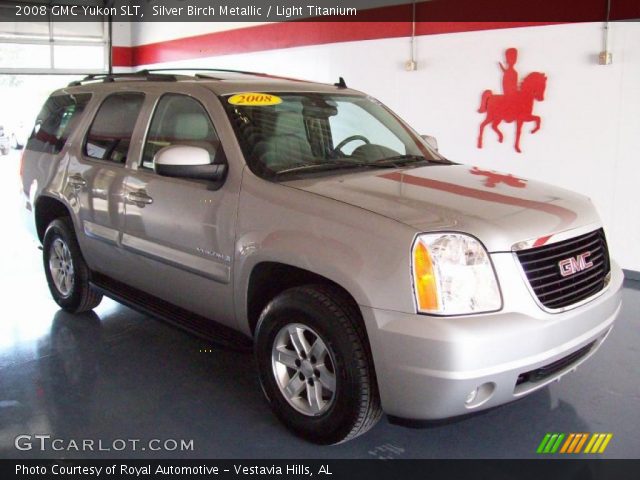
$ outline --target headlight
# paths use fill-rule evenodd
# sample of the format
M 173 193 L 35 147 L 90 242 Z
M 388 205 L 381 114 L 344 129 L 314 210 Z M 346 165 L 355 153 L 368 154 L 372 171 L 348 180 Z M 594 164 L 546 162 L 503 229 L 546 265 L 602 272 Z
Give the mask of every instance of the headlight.
M 417 236 L 413 246 L 412 261 L 413 284 L 417 308 L 420 313 L 426 313 L 444 315 L 460 315 L 495 311 L 503 307 L 497 280 L 488 253 L 482 244 L 471 236 L 457 233 L 440 233 L 438 234 L 422 234 Z

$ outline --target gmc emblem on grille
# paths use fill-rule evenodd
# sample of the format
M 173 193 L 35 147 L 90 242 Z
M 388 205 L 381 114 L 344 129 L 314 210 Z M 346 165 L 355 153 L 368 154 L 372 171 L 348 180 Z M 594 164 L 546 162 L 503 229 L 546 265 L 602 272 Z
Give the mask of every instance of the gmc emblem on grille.
M 576 256 L 561 260 L 558 264 L 560 271 L 561 276 L 564 277 L 570 276 L 590 268 L 593 266 L 593 262 L 588 260 L 592 252 L 588 251 Z

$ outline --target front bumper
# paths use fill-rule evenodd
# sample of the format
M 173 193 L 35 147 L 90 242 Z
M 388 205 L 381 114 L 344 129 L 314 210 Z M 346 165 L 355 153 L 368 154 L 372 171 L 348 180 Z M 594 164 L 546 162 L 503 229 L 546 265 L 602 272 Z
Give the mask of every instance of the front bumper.
M 503 292 L 504 308 L 498 313 L 456 317 L 434 317 L 361 307 L 371 345 L 383 409 L 388 414 L 400 418 L 422 420 L 436 420 L 462 415 L 489 408 L 515 400 L 552 382 L 571 371 L 595 353 L 609 333 L 621 307 L 622 270 L 613 261 L 611 267 L 611 279 L 605 293 L 584 305 L 559 314 L 546 313 L 537 305 L 518 270 L 512 253 L 491 254 Z

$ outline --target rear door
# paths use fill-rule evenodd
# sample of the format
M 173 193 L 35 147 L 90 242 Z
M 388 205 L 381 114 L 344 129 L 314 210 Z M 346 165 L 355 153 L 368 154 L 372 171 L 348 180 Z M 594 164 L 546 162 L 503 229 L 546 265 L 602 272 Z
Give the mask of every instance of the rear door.
M 129 258 L 128 263 L 135 273 L 132 286 L 186 309 L 229 325 L 233 324 L 233 300 L 231 278 L 234 247 L 235 218 L 237 205 L 239 182 L 228 177 L 220 182 L 160 176 L 154 172 L 154 155 L 162 148 L 171 145 L 188 145 L 203 148 L 213 155 L 224 151 L 219 134 L 210 114 L 211 107 L 220 109 L 214 94 L 202 88 L 185 95 L 184 90 L 172 92 L 165 88 L 164 93 L 158 93 L 138 164 L 129 169 L 125 182 L 126 211 L 122 244 Z
M 67 194 L 69 201 L 77 209 L 80 222 L 77 228 L 81 229 L 83 235 L 79 235 L 84 256 L 91 269 L 116 278 L 120 277 L 126 270 L 119 245 L 124 218 L 124 180 L 126 176 L 126 162 L 132 146 L 132 138 L 146 96 L 140 92 L 113 92 L 101 99 L 100 104 L 82 142 L 74 150 L 74 155 L 70 162 L 67 175 Z

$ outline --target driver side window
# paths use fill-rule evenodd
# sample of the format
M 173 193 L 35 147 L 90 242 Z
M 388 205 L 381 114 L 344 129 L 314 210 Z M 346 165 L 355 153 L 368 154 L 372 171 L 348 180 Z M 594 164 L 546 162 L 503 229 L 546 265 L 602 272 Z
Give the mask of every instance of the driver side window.
M 220 141 L 209 117 L 203 106 L 196 100 L 185 95 L 177 94 L 165 94 L 159 101 L 155 110 L 145 143 L 142 159 L 142 168 L 153 169 L 153 158 L 159 150 L 170 145 L 184 145 L 205 148 L 213 159 L 220 145 Z
M 401 154 L 406 153 L 403 142 L 378 120 L 361 107 L 351 102 L 344 102 L 338 101 L 338 114 L 329 118 L 334 147 L 350 137 L 364 137 L 369 140 L 371 144 L 375 144 L 392 150 Z M 355 139 L 344 144 L 341 150 L 344 154 L 351 155 L 356 148 L 362 146 L 364 141 Z

